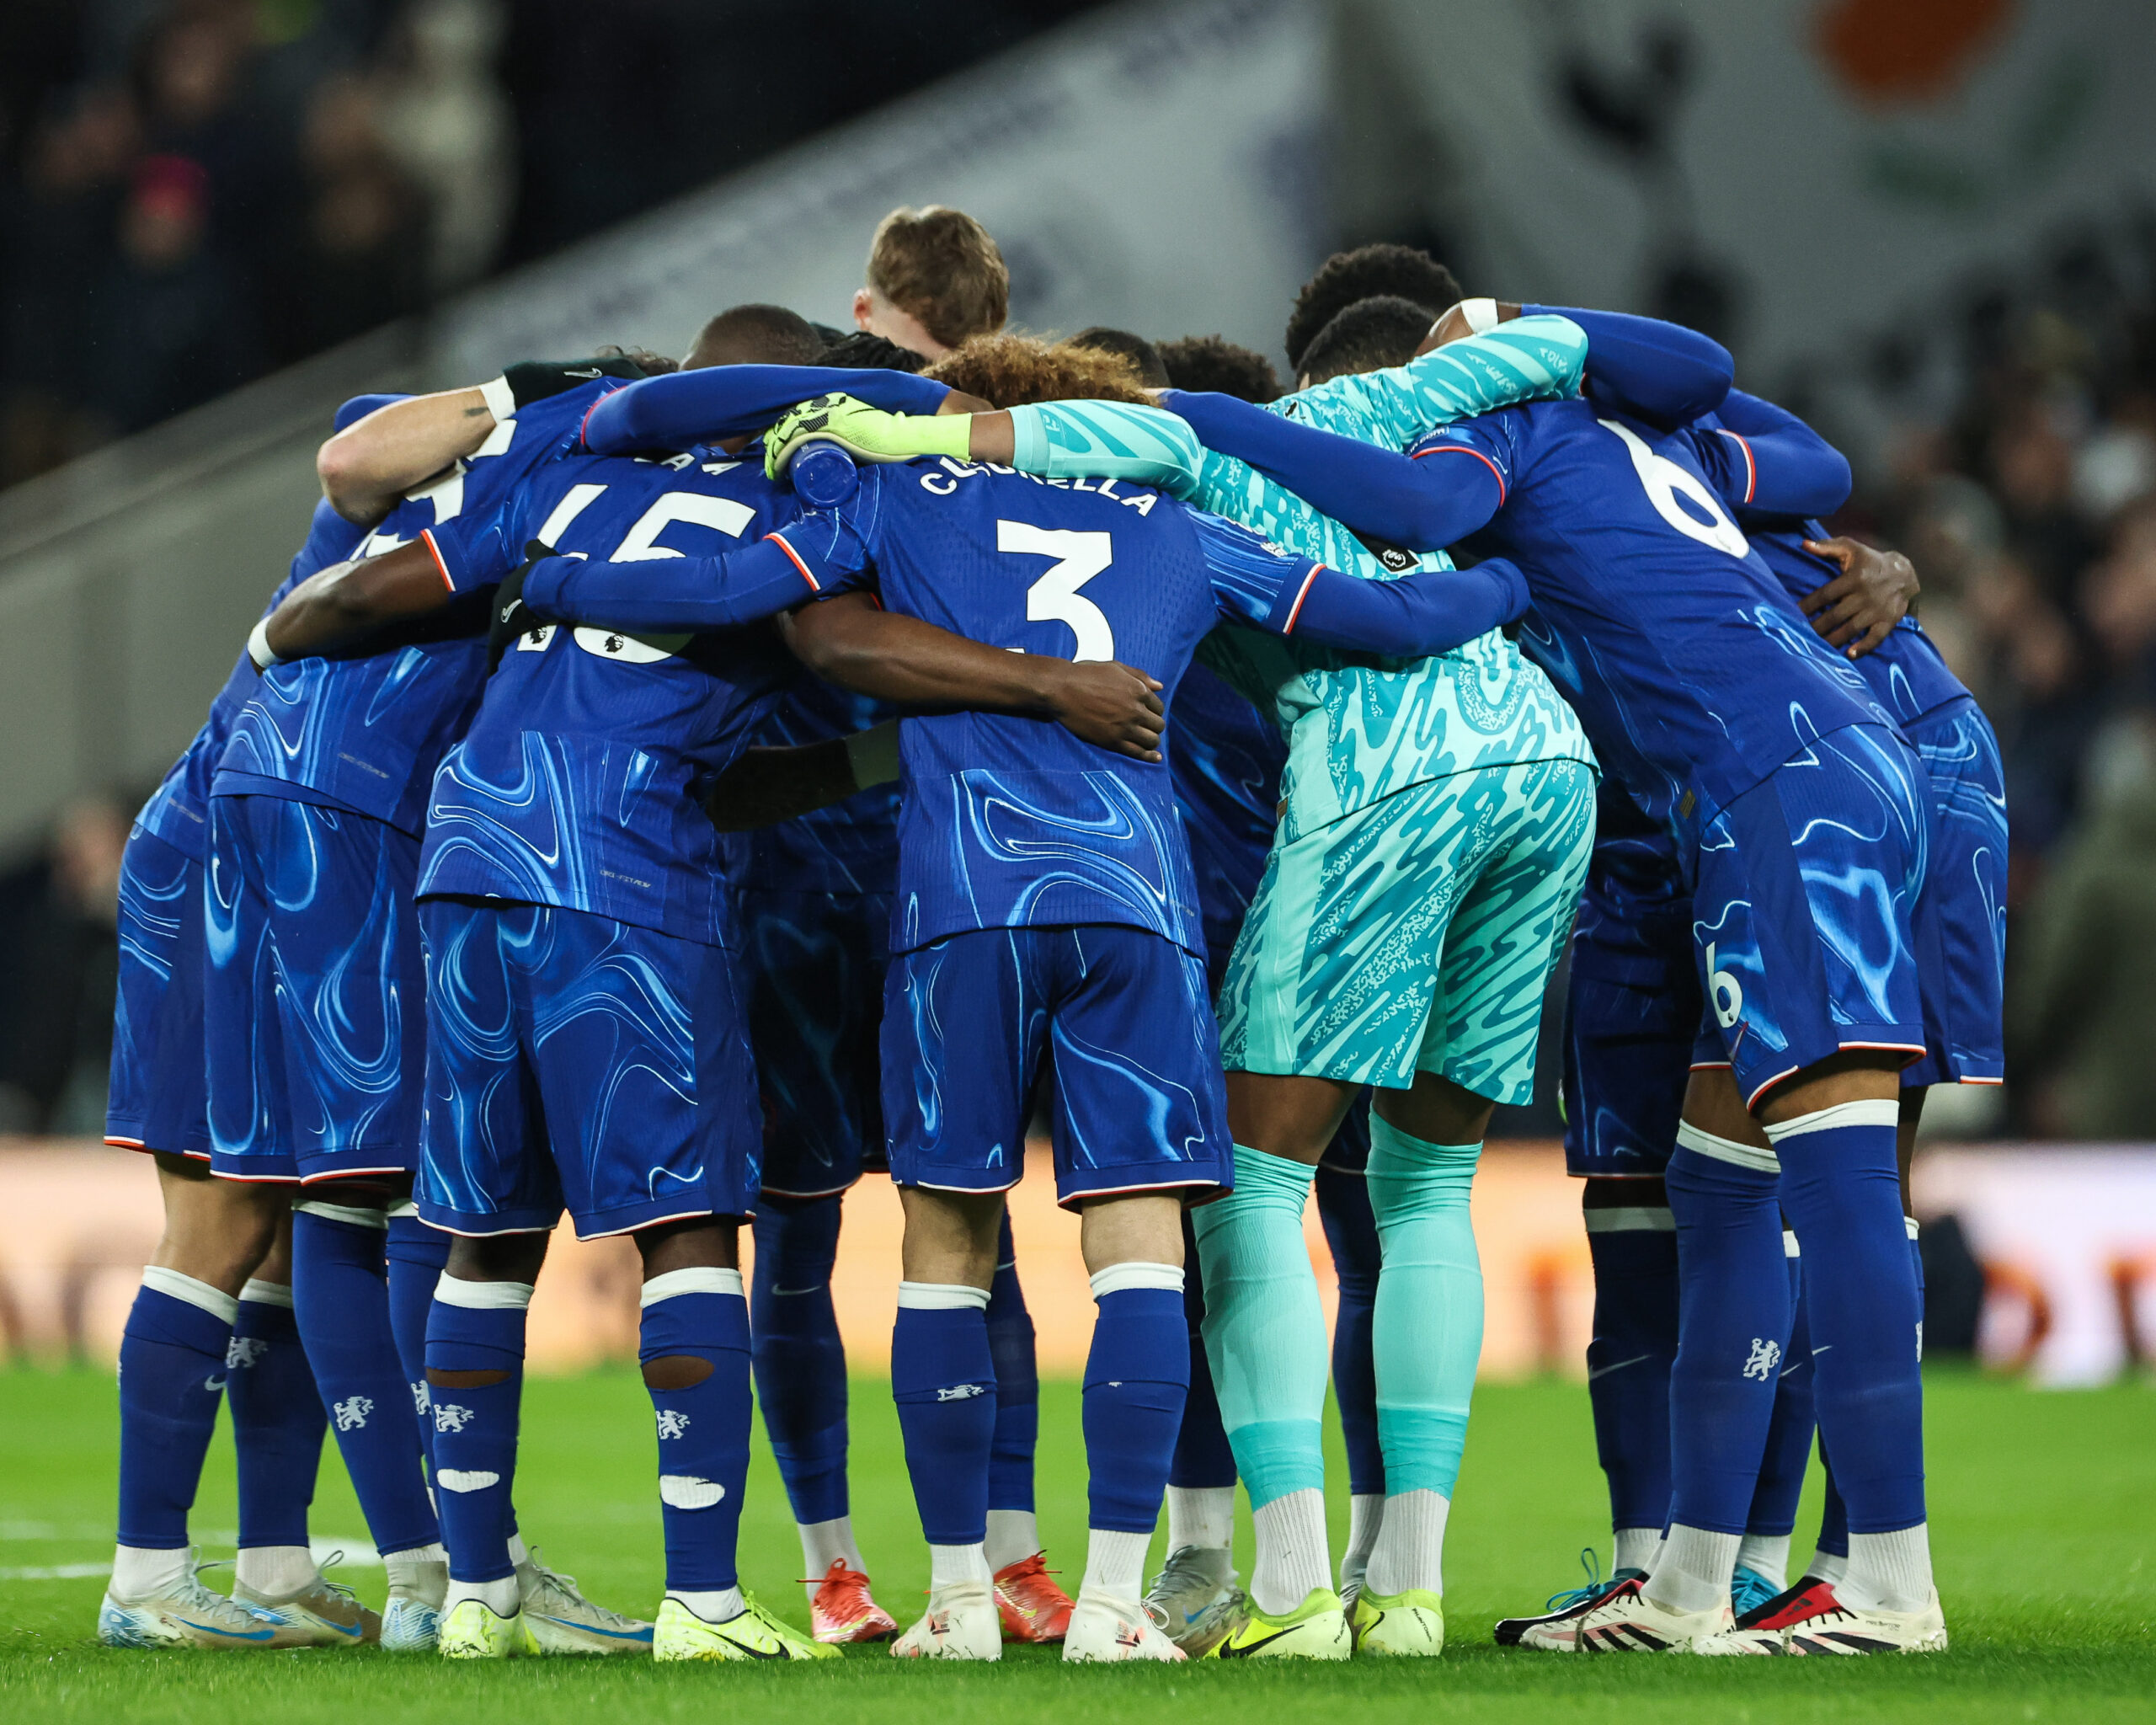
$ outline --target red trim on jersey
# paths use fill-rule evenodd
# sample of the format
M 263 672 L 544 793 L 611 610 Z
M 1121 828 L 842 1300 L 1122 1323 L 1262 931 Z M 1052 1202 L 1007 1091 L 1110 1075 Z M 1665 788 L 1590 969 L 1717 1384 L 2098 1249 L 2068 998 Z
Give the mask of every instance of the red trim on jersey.
M 1751 505 L 1756 494 L 1757 483 L 1756 461 L 1748 440 L 1741 435 L 1723 428 L 1716 428 L 1722 435 L 1733 441 L 1743 452 L 1748 476 L 1744 496 L 1742 500 L 1744 505 Z
M 1497 480 L 1500 491 L 1499 508 L 1503 506 L 1508 489 L 1502 472 L 1491 458 L 1478 450 L 1460 444 L 1440 444 L 1422 451 L 1412 458 L 1420 460 L 1439 452 L 1458 452 L 1468 454 L 1482 462 Z
M 438 572 L 446 590 L 454 595 L 456 590 L 430 528 L 423 530 L 419 537 L 426 545 L 435 562 Z
M 766 536 L 768 542 L 776 543 L 795 566 L 812 591 L 819 592 L 822 590 L 819 584 L 806 563 L 783 538 L 780 533 L 775 531 Z
M 1292 634 L 1309 592 L 1317 576 L 1327 567 L 1321 563 L 1312 566 L 1301 585 L 1289 613 L 1280 632 L 1283 637 Z

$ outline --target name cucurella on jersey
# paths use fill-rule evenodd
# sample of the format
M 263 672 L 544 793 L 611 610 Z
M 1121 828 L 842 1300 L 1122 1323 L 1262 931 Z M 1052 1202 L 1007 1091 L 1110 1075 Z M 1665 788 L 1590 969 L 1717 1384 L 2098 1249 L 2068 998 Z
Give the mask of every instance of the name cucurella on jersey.
M 918 474 L 920 488 L 937 496 L 948 496 L 958 491 L 959 482 L 987 475 L 1022 478 L 1037 485 L 1059 490 L 1096 494 L 1137 510 L 1140 516 L 1148 515 L 1161 499 L 1161 493 L 1150 489 L 1128 491 L 1118 489 L 1115 479 L 1046 477 L 993 463 L 963 462 L 944 456 Z

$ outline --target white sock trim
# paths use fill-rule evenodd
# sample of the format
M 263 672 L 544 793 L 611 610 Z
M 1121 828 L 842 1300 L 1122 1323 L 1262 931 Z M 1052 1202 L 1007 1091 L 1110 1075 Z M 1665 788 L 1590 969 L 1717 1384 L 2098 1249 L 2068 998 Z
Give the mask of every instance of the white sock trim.
M 974 1309 L 985 1311 L 990 1302 L 990 1290 L 965 1284 L 947 1284 L 903 1280 L 899 1283 L 897 1303 L 900 1309 L 933 1311 Z
M 1433 1489 L 1419 1488 L 1389 1496 L 1365 1574 L 1366 1587 L 1375 1595 L 1391 1596 L 1413 1589 L 1443 1593 L 1442 1558 L 1450 1499 Z
M 1916 1217 L 1906 1215 L 1904 1219 L 1906 1237 L 1912 1242 L 1917 1241 L 1920 1235 L 1920 1223 Z
M 1820 1131 L 1854 1127 L 1896 1127 L 1899 1121 L 1899 1103 L 1893 1098 L 1853 1101 L 1830 1106 L 1779 1124 L 1764 1125 L 1765 1135 L 1777 1146 L 1786 1139 Z
M 696 1267 L 665 1273 L 643 1281 L 640 1299 L 640 1308 L 647 1308 L 664 1300 L 691 1294 L 706 1294 L 745 1297 L 744 1279 L 739 1269 L 718 1267 Z
M 1673 1524 L 1643 1591 L 1652 1602 L 1675 1611 L 1701 1612 L 1727 1602 L 1742 1536 Z
M 1312 1589 L 1331 1587 L 1332 1577 L 1326 1535 L 1323 1492 L 1315 1488 L 1305 1488 L 1289 1493 L 1253 1509 L 1256 1553 L 1250 1592 L 1259 1610 L 1273 1616 L 1291 1611 L 1300 1606 Z
M 1129 1261 L 1109 1266 L 1091 1275 L 1089 1281 L 1092 1295 L 1097 1302 L 1109 1294 L 1135 1290 L 1156 1290 L 1182 1294 L 1185 1288 L 1185 1273 L 1181 1266 L 1140 1261 Z
M 1590 1234 L 1625 1231 L 1674 1231 L 1673 1213 L 1667 1207 L 1617 1207 L 1582 1211 L 1586 1231 Z
M 745 1599 L 739 1586 L 723 1589 L 694 1591 L 669 1589 L 664 1597 L 679 1604 L 706 1624 L 721 1625 L 739 1616 L 746 1609 Z
M 290 1310 L 294 1308 L 294 1297 L 291 1284 L 275 1283 L 257 1279 L 250 1279 L 243 1285 L 238 1298 L 243 1302 L 252 1302 Z
M 1612 1573 L 1626 1570 L 1651 1571 L 1662 1536 L 1659 1527 L 1617 1528 L 1613 1532 Z
M 415 1217 L 419 1215 L 415 1201 L 408 1199 L 387 1209 L 384 1214 L 390 1220 Z
M 1087 1560 L 1080 1589 L 1081 1597 L 1090 1593 L 1135 1604 L 1144 1594 L 1145 1558 L 1151 1534 L 1094 1528 L 1089 1530 Z
M 444 1616 L 466 1599 L 479 1599 L 495 1616 L 504 1618 L 515 1615 L 520 1609 L 521 1597 L 519 1579 L 514 1573 L 508 1577 L 481 1583 L 464 1583 L 451 1579 L 446 1589 L 443 1606 Z
M 144 1267 L 142 1285 L 167 1296 L 188 1303 L 219 1318 L 228 1326 L 237 1318 L 237 1299 L 206 1283 L 167 1267 L 152 1265 Z
M 1779 1160 L 1773 1148 L 1764 1149 L 1716 1135 L 1689 1123 L 1680 1123 L 1677 1135 L 1678 1145 L 1697 1154 L 1761 1172 L 1779 1173 Z M 1776 1135 L 1772 1129 L 1768 1129 L 1770 1140 Z
M 454 1278 L 446 1273 L 439 1279 L 434 1295 L 437 1301 L 467 1310 L 521 1310 L 527 1309 L 534 1293 L 534 1284 L 511 1281 L 477 1282 Z
M 347 1225 L 386 1231 L 388 1220 L 384 1210 L 340 1205 L 322 1201 L 309 1199 L 293 1204 L 295 1214 L 305 1214 Z
M 1785 1259 L 1798 1259 L 1801 1256 L 1800 1242 L 1794 1231 L 1785 1228 L 1783 1231 L 1783 1244 Z
M 986 1536 L 982 1551 L 991 1572 L 997 1573 L 1042 1551 L 1036 1513 L 1031 1509 L 990 1509 L 986 1516 Z

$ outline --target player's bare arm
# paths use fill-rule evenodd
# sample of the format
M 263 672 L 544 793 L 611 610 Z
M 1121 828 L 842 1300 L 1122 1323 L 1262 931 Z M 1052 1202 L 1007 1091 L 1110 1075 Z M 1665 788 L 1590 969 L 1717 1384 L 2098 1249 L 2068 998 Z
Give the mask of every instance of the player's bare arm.
M 909 706 L 1006 712 L 1059 722 L 1086 741 L 1138 760 L 1158 761 L 1165 716 L 1157 681 L 1141 670 L 1117 662 L 1075 662 L 1050 656 L 1011 653 L 965 639 L 916 619 L 882 611 L 867 595 L 846 595 L 796 611 L 781 622 L 788 645 L 812 671 L 846 687 Z
M 499 379 L 495 384 L 417 396 L 380 408 L 324 442 L 317 454 L 317 469 L 324 496 L 345 520 L 368 526 L 384 517 L 403 496 L 464 457 L 475 453 L 497 426 L 496 407 L 514 410 Z
M 1805 540 L 1805 550 L 1839 564 L 1843 572 L 1799 601 L 1817 634 L 1853 660 L 1864 656 L 1877 648 L 1910 608 L 1920 592 L 1920 583 L 1910 559 L 1899 552 L 1882 551 L 1843 535 L 1824 541 Z
M 452 596 L 426 543 L 422 539 L 398 547 L 382 556 L 340 564 L 322 570 L 294 589 L 249 637 L 249 650 L 259 667 L 286 659 L 320 654 L 355 644 L 373 628 L 438 611 Z

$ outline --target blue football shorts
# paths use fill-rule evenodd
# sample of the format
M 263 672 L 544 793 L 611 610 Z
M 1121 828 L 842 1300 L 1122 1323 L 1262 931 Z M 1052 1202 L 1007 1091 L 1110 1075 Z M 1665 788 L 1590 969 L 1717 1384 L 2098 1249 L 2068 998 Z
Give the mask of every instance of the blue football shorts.
M 867 1172 L 886 1172 L 878 1044 L 889 950 L 890 900 L 889 895 L 741 889 L 735 894 L 741 978 L 760 1093 L 763 1122 L 762 1190 L 776 1195 L 804 1198 L 841 1193 Z
M 1705 1002 L 1694 1067 L 1731 1067 L 1748 1106 L 1778 1081 L 1842 1049 L 1873 1049 L 1920 1058 L 1927 1050 L 1914 932 L 1933 822 L 1924 771 L 1914 750 L 1886 726 L 1860 724 L 1829 733 L 1704 821 L 1692 863 L 1693 941 Z
M 206 1161 L 211 1155 L 203 1015 L 205 951 L 204 865 L 177 847 L 137 826 L 131 834 L 123 854 L 119 884 L 117 991 L 105 1133 L 106 1143 L 141 1151 L 165 1151 Z
M 350 809 L 253 794 L 211 798 L 204 1007 L 212 1169 L 237 1179 L 311 1183 L 362 1174 L 404 1174 L 417 1167 L 424 1050 L 424 977 L 414 899 L 419 841 L 397 829 Z
M 1161 937 L 1130 926 L 1080 925 L 971 931 L 894 956 L 890 965 L 882 1033 L 883 1093 L 892 1176 L 900 1185 L 967 1192 L 1007 1190 L 1022 1178 L 1028 1104 L 1044 1057 L 1054 1072 L 1052 1130 L 1059 1203 L 1072 1208 L 1091 1198 L 1161 1190 L 1205 1198 L 1231 1187 L 1233 1166 L 1216 1036 L 1202 960 Z
M 580 1239 L 627 1232 L 676 1219 L 747 1215 L 756 1197 L 760 1148 L 754 1071 L 728 951 L 588 912 L 517 902 L 433 897 L 419 905 L 426 959 L 428 1033 L 424 1152 L 414 1195 L 421 1218 L 437 1227 L 470 1236 L 547 1230 L 567 1208 Z
M 1903 1075 L 1905 1088 L 1943 1081 L 1997 1085 L 2004 1081 L 2003 996 L 2009 839 L 2003 766 L 1993 728 L 1972 698 L 1951 702 L 1904 728 L 1925 767 L 1934 814 L 1930 855 L 1916 927 L 1927 1053 Z
M 1680 900 L 1660 915 L 1636 915 L 1626 926 L 1623 950 L 1608 950 L 1593 937 L 1596 919 L 1585 919 L 1573 939 L 1562 1037 L 1564 1141 L 1568 1174 L 1579 1178 L 1660 1178 L 1673 1149 L 1700 1017 L 1700 989 L 1694 965 L 1689 906 Z

